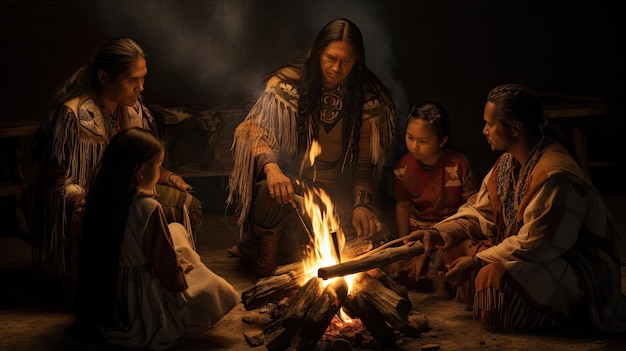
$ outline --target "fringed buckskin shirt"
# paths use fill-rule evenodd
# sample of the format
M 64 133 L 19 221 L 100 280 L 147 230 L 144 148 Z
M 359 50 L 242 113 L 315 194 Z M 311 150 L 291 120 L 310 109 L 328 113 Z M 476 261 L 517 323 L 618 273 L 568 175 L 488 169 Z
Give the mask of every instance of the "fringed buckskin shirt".
M 51 182 L 54 177 L 58 183 L 48 187 L 43 184 L 34 184 L 33 196 L 38 204 L 37 209 L 44 212 L 38 214 L 31 224 L 33 239 L 37 244 L 35 248 L 35 269 L 43 271 L 36 274 L 48 277 L 60 277 L 69 269 L 66 265 L 68 259 L 66 249 L 70 235 L 67 222 L 74 209 L 70 208 L 74 199 L 85 195 L 91 179 L 107 145 L 117 130 L 116 124 L 109 115 L 105 115 L 104 110 L 92 94 L 84 94 L 66 102 L 57 112 L 46 139 L 42 140 L 44 147 L 39 166 L 44 181 Z M 122 108 L 121 118 L 123 127 L 131 127 L 135 126 L 155 131 L 156 121 L 145 105 L 139 99 L 134 106 Z
M 251 206 L 252 190 L 256 179 L 266 163 L 278 163 L 285 174 L 293 176 L 299 173 L 304 155 L 299 154 L 298 143 L 297 122 L 299 91 L 296 85 L 300 78 L 298 70 L 292 68 L 283 68 L 268 79 L 264 90 L 243 121 L 235 130 L 233 143 L 231 149 L 234 153 L 234 164 L 229 180 L 229 193 L 227 205 L 236 204 L 239 215 L 239 223 L 242 229 Z M 382 170 L 386 156 L 392 144 L 395 130 L 395 117 L 393 104 L 391 98 L 381 90 L 371 91 L 364 88 L 365 101 L 362 110 L 362 126 L 359 132 L 358 155 L 356 160 L 351 159 L 350 154 L 344 150 L 353 148 L 356 140 L 342 140 L 342 120 L 340 120 L 327 131 L 321 122 L 317 142 L 321 145 L 322 152 L 316 160 L 324 161 L 326 168 L 305 168 L 303 173 L 306 178 L 322 184 L 335 184 L 346 175 L 352 163 L 356 163 L 351 177 L 353 192 L 355 196 L 363 191 L 374 192 L 378 176 Z M 313 132 L 309 126 L 307 141 L 309 149 L 313 141 Z M 321 109 L 319 118 L 327 118 L 327 110 Z

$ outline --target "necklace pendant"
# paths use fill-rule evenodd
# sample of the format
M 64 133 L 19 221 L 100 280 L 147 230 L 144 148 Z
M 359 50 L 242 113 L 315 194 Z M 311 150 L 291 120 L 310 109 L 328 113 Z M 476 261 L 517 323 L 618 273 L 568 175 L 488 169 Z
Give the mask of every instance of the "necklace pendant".
M 321 98 L 322 104 L 320 115 L 322 122 L 328 124 L 334 124 L 341 111 L 343 107 L 343 102 L 341 94 L 335 91 L 328 91 L 323 93 Z

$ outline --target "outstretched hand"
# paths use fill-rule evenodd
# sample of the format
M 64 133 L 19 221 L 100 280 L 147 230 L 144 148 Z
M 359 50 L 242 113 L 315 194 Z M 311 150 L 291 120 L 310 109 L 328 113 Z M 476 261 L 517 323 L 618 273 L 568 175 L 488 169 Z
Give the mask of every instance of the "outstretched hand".
M 352 224 L 355 229 L 358 236 L 371 236 L 377 233 L 381 233 L 383 228 L 381 222 L 378 218 L 372 211 L 365 207 L 357 207 L 353 209 Z
M 408 234 L 403 241 L 405 244 L 410 245 L 417 241 L 420 241 L 424 247 L 425 252 L 429 252 L 434 246 L 439 246 L 444 244 L 443 240 L 436 230 L 428 229 L 418 229 Z

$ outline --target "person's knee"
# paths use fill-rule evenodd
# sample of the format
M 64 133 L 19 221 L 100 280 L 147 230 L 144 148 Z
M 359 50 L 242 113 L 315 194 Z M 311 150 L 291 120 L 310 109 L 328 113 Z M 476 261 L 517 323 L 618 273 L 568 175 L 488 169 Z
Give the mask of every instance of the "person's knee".
M 267 188 L 267 182 L 261 181 L 255 187 L 255 191 L 254 198 L 250 212 L 250 219 L 253 224 L 267 229 L 274 228 L 281 226 L 285 215 L 285 211 L 288 205 L 282 205 L 277 203 L 274 199 L 270 197 Z

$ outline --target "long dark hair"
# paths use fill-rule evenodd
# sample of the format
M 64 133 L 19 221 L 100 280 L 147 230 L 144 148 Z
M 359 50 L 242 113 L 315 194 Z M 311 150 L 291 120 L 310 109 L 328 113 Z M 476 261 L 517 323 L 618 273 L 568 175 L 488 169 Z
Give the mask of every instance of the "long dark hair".
M 110 77 L 114 79 L 130 69 L 139 59 L 147 57 L 146 53 L 133 39 L 125 37 L 117 37 L 107 41 L 100 46 L 93 57 L 83 66 L 79 68 L 68 78 L 59 84 L 53 97 L 48 104 L 47 111 L 42 121 L 42 125 L 33 141 L 32 159 L 36 160 L 41 157 L 48 142 L 60 110 L 65 102 L 86 93 L 96 95 L 100 93 L 102 89 L 98 76 L 100 70 L 107 72 Z
M 82 320 L 97 325 L 109 325 L 113 319 L 113 312 L 118 304 L 116 292 L 120 251 L 130 206 L 138 185 L 138 174 L 142 165 L 157 157 L 164 148 L 163 142 L 146 129 L 134 127 L 121 130 L 112 138 L 105 151 L 98 171 L 87 195 L 81 230 L 78 264 L 77 299 L 77 311 Z
M 309 130 L 313 131 L 312 139 L 317 139 L 320 125 L 319 114 L 321 109 L 322 81 L 322 73 L 320 65 L 320 57 L 327 46 L 333 41 L 344 41 L 352 44 L 357 58 L 355 65 L 346 80 L 346 93 L 343 99 L 344 104 L 339 117 L 344 119 L 342 133 L 344 144 L 344 151 L 351 154 L 352 166 L 356 166 L 356 157 L 358 150 L 359 133 L 362 125 L 362 108 L 365 101 L 365 92 L 372 92 L 377 93 L 382 92 L 390 94 L 379 79 L 366 65 L 364 45 L 361 32 L 357 25 L 344 18 L 338 18 L 325 25 L 320 31 L 311 47 L 305 55 L 282 67 L 292 67 L 300 70 L 300 77 L 299 82 L 293 82 L 298 86 L 299 96 L 297 128 L 298 132 L 298 141 L 300 152 L 305 152 L 311 141 L 309 137 Z

